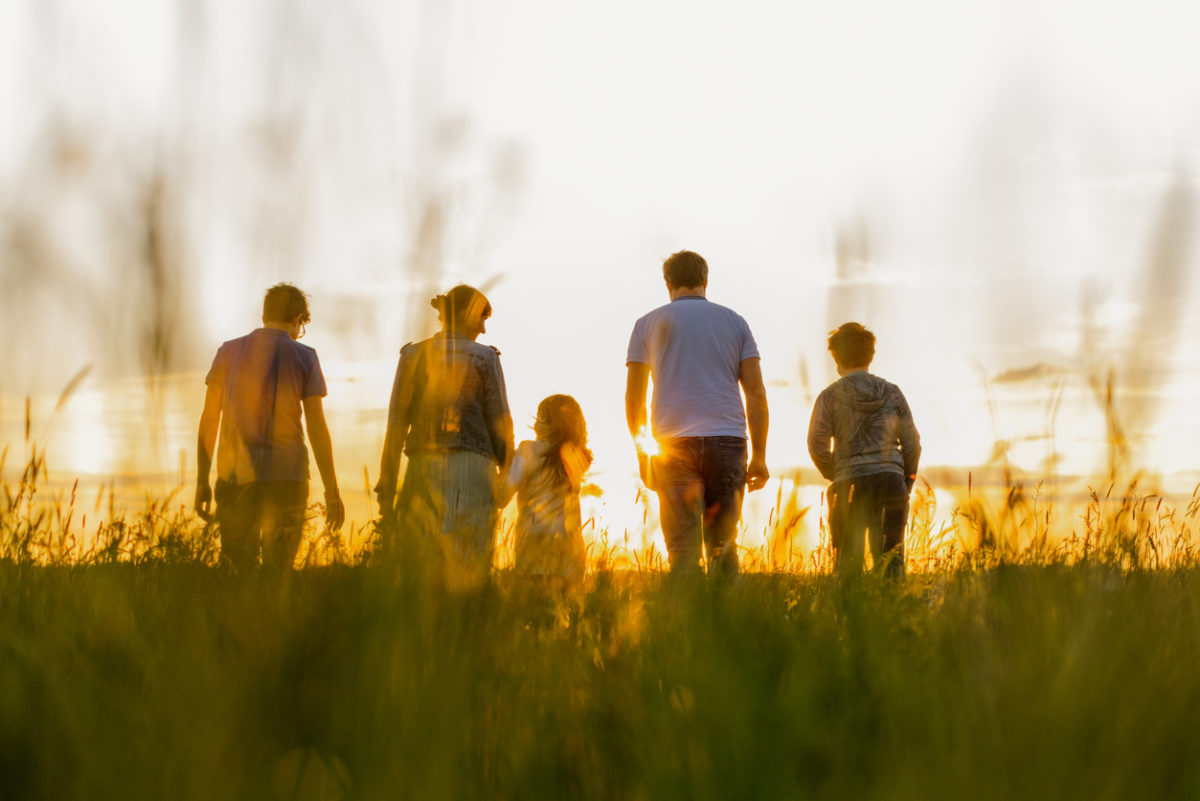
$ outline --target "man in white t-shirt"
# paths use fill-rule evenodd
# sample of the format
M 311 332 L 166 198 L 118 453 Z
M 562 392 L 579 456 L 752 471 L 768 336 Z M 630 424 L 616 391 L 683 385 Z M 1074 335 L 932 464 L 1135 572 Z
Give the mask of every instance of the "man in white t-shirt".
M 706 300 L 708 266 L 700 255 L 685 249 L 664 260 L 663 275 L 671 301 L 639 319 L 633 329 L 627 355 L 626 411 L 628 427 L 638 446 L 639 469 L 647 486 L 658 494 L 662 526 L 672 573 L 698 571 L 702 545 L 708 567 L 730 575 L 738 571 L 736 535 L 744 491 L 761 489 L 769 477 L 765 456 L 769 417 L 757 346 L 746 321 L 734 311 Z M 658 454 L 647 456 L 646 407 L 647 385 L 652 378 L 654 388 L 651 403 L 651 427 Z

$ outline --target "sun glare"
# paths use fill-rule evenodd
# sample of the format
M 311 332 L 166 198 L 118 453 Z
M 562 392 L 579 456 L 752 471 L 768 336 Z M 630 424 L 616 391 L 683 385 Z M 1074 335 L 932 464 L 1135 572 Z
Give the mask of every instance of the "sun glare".
M 648 428 L 643 427 L 639 432 L 635 438 L 635 444 L 639 452 L 651 457 L 659 455 L 659 448 L 657 442 L 650 432 Z

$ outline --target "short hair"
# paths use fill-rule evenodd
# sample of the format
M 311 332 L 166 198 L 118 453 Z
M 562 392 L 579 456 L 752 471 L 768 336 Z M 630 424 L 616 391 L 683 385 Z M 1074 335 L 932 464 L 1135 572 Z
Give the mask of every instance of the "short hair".
M 300 323 L 307 323 L 310 319 L 308 304 L 308 296 L 295 286 L 289 283 L 279 283 L 269 288 L 264 297 L 262 319 L 264 323 L 269 322 L 290 323 L 300 314 Z
M 492 308 L 487 298 L 478 289 L 461 283 L 446 292 L 431 299 L 430 305 L 439 311 L 439 319 L 451 330 L 459 330 L 474 314 L 485 320 L 491 316 Z
M 663 275 L 667 285 L 671 289 L 702 286 L 706 282 L 708 274 L 708 266 L 704 258 L 695 252 L 684 250 L 680 250 L 663 261 Z
M 839 367 L 849 369 L 867 367 L 874 358 L 876 337 L 873 333 L 857 322 L 847 322 L 829 334 L 828 347 Z

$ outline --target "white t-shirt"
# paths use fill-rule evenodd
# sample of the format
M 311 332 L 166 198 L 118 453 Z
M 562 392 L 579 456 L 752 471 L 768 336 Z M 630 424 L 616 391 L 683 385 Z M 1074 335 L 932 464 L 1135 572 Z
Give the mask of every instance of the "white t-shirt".
M 635 323 L 628 349 L 626 362 L 649 365 L 653 385 L 651 423 L 654 437 L 659 440 L 680 437 L 732 436 L 746 438 L 746 417 L 738 379 L 742 360 L 760 357 L 756 343 L 746 321 L 734 311 L 698 296 L 683 296 L 646 314 Z

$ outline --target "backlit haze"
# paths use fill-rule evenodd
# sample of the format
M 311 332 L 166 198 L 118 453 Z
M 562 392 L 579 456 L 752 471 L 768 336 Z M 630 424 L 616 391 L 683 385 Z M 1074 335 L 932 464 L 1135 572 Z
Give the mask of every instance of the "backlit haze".
M 1108 471 L 1111 439 L 1102 396 L 1112 380 L 1116 418 L 1129 442 L 1124 469 L 1144 468 L 1168 493 L 1190 493 L 1200 466 L 1200 322 L 1195 314 L 1200 146 L 1200 60 L 1190 3 L 958 2 L 538 2 L 265 3 L 11 0 L 0 8 L 0 442 L 11 443 L 6 478 L 21 460 L 27 395 L 54 481 L 118 479 L 131 500 L 178 485 L 190 501 L 204 373 L 218 344 L 257 327 L 264 288 L 285 279 L 311 293 L 312 322 L 303 341 L 317 349 L 330 385 L 327 404 L 340 481 L 357 525 L 368 520 L 363 467 L 374 482 L 398 348 L 437 329 L 428 298 L 460 281 L 483 287 L 495 309 L 481 342 L 500 348 L 519 439 L 527 437 L 537 401 L 556 391 L 576 395 L 589 422 L 599 496 L 584 500 L 597 528 L 640 548 L 645 505 L 623 416 L 624 354 L 634 319 L 667 299 L 660 261 L 681 247 L 699 251 L 710 263 L 709 298 L 741 312 L 758 338 L 771 408 L 768 464 L 812 505 L 821 489 L 803 444 L 814 396 L 835 377 L 824 336 L 843 321 L 860 320 L 879 336 L 874 370 L 905 390 L 924 441 L 923 467 L 946 515 L 970 471 L 977 482 L 1006 461 L 1032 481 L 1054 474 L 1078 491 Z M 756 545 L 781 486 L 776 482 L 748 500 L 744 542 Z M 58 394 L 85 365 L 93 367 L 51 420 Z

